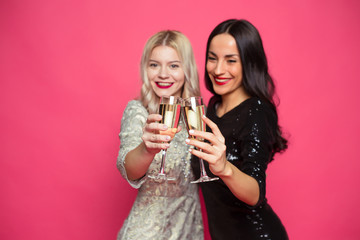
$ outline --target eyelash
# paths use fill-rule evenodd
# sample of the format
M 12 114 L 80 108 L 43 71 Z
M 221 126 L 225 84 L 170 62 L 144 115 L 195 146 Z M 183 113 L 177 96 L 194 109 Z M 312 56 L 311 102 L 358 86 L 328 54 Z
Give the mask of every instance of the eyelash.
M 217 59 L 214 57 L 208 56 L 208 60 L 211 61 L 215 61 Z
M 208 61 L 215 61 L 218 60 L 214 57 L 209 56 L 208 59 Z M 234 59 L 230 59 L 226 61 L 229 63 L 235 63 L 238 61 Z
M 171 63 L 170 68 L 175 69 L 181 67 L 177 64 L 172 64 Z M 150 63 L 149 66 L 150 67 L 154 68 L 160 66 L 156 63 Z

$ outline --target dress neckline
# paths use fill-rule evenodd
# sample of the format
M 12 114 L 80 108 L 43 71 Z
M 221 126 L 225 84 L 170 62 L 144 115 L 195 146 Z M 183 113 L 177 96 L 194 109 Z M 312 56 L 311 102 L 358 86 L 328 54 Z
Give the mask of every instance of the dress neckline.
M 216 100 L 214 104 L 214 106 L 213 108 L 215 117 L 220 120 L 222 119 L 226 119 L 228 117 L 226 116 L 231 116 L 233 112 L 242 107 L 245 103 L 254 98 L 255 97 L 250 97 L 248 98 L 227 112 L 225 113 L 220 117 L 217 115 L 217 109 L 221 101 L 221 98 Z

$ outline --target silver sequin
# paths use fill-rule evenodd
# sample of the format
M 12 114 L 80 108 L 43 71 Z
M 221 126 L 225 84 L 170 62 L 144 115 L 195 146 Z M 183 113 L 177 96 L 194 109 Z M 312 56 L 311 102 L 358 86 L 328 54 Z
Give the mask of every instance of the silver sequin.
M 127 153 L 136 147 L 141 143 L 142 129 L 146 121 L 148 114 L 146 110 L 139 101 L 133 101 L 129 102 L 124 112 L 121 124 L 120 140 L 121 142 L 117 165 L 124 179 L 128 181 L 130 185 L 138 189 L 138 194 L 128 217 L 125 221 L 118 235 L 118 240 L 123 239 L 140 239 L 144 240 L 157 239 L 170 239 L 175 240 L 186 239 L 203 240 L 203 229 L 200 205 L 198 193 L 198 185 L 194 184 L 190 184 L 194 177 L 190 167 L 190 158 L 189 147 L 184 143 L 187 136 L 187 132 L 185 127 L 182 123 L 182 131 L 176 134 L 167 152 L 166 158 L 165 169 L 166 175 L 177 178 L 176 182 L 172 183 L 165 182 L 159 183 L 145 176 L 137 181 L 132 181 L 128 180 L 124 166 L 124 160 Z M 155 174 L 159 171 L 161 159 L 161 155 L 159 152 L 155 157 L 148 170 L 147 174 Z

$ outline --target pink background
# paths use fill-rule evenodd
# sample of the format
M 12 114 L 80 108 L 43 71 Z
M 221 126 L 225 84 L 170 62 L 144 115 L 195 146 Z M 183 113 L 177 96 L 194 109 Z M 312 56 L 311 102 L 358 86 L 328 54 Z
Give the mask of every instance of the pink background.
M 360 48 L 360 4 L 355 0 L 248 1 L 240 0 L 163 1 L 73 0 L 69 1 L 27 0 L 1 0 L 0 5 L 0 149 L 0 239 L 50 239 L 55 240 L 84 239 L 91 240 L 114 239 L 137 194 L 121 177 L 115 165 L 119 144 L 118 135 L 122 113 L 128 101 L 139 95 L 140 85 L 138 70 L 142 49 L 148 37 L 157 31 L 165 29 L 177 29 L 186 34 L 192 42 L 200 72 L 202 92 L 207 100 L 210 96 L 203 84 L 204 59 L 206 39 L 215 25 L 228 18 L 246 18 L 260 30 L 272 73 L 276 81 L 281 102 L 279 108 L 280 122 L 290 141 L 289 150 L 280 156 L 268 167 L 268 200 L 284 223 L 291 239 L 358 239 L 360 193 L 358 189 L 360 166 L 359 142 L 360 130 L 359 98 L 360 80 L 359 62 Z M 210 239 L 206 231 L 206 239 Z

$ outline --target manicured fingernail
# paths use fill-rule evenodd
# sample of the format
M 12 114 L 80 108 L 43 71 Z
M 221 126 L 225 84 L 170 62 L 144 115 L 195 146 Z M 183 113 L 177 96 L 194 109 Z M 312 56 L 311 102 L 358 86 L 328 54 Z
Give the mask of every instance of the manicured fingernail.
M 204 118 L 207 118 L 205 117 L 207 116 L 203 115 Z
M 189 134 L 193 134 L 194 132 L 195 131 L 191 129 L 190 131 L 189 129 Z
M 184 141 L 188 144 L 190 141 L 191 140 L 187 139 Z
M 163 125 L 162 128 L 163 130 L 167 130 L 168 128 L 168 126 L 167 125 Z
M 189 150 L 190 154 L 192 152 L 192 148 L 190 148 Z
M 170 136 L 166 136 L 166 140 L 170 140 L 172 138 Z

